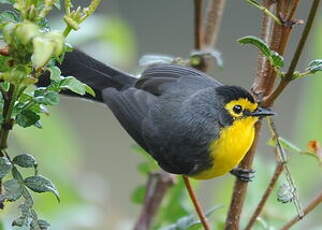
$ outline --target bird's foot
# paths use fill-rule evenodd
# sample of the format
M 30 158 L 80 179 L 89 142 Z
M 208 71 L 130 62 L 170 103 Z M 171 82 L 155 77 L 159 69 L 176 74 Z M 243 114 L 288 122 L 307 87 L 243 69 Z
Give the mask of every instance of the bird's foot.
M 235 176 L 240 180 L 244 182 L 251 182 L 255 176 L 255 170 L 249 169 L 235 168 L 229 172 L 231 173 L 231 174 Z

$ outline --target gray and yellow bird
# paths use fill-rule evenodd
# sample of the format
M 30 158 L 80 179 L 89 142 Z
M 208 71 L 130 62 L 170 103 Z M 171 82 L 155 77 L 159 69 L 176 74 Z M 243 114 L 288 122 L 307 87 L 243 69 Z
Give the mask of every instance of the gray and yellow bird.
M 170 173 L 186 175 L 198 179 L 209 179 L 231 172 L 241 179 L 246 181 L 250 179 L 252 171 L 243 170 L 235 168 L 243 158 L 251 146 L 254 139 L 254 125 L 261 117 L 273 115 L 274 113 L 259 106 L 249 92 L 241 87 L 224 85 L 205 74 L 189 67 L 171 64 L 158 64 L 148 67 L 138 79 L 130 75 L 103 64 L 78 50 L 67 53 L 64 61 L 60 66 L 63 76 L 74 76 L 94 89 L 97 97 L 85 96 L 93 100 L 105 103 L 111 110 L 123 127 L 138 144 L 157 161 L 161 168 Z M 41 78 L 39 86 L 48 84 L 48 78 Z

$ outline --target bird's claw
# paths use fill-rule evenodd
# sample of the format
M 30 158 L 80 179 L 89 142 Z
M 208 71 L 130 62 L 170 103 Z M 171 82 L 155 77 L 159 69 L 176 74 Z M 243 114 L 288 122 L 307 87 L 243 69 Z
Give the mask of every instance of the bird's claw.
M 249 169 L 235 168 L 229 172 L 231 173 L 231 174 L 237 177 L 240 181 L 247 182 L 251 182 L 255 176 L 255 170 Z

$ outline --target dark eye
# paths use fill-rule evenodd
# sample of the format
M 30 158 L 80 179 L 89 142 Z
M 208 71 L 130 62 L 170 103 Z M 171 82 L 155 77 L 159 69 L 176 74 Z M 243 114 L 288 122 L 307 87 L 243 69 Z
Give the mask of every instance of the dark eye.
M 243 110 L 241 106 L 240 105 L 236 105 L 233 107 L 233 111 L 237 114 L 240 114 L 242 111 Z

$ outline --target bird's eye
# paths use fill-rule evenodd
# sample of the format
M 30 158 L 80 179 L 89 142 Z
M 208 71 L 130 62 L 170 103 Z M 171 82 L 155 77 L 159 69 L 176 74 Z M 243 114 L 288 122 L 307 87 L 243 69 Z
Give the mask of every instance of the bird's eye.
M 243 109 L 242 108 L 240 105 L 235 105 L 233 108 L 234 113 L 239 114 L 241 113 Z

